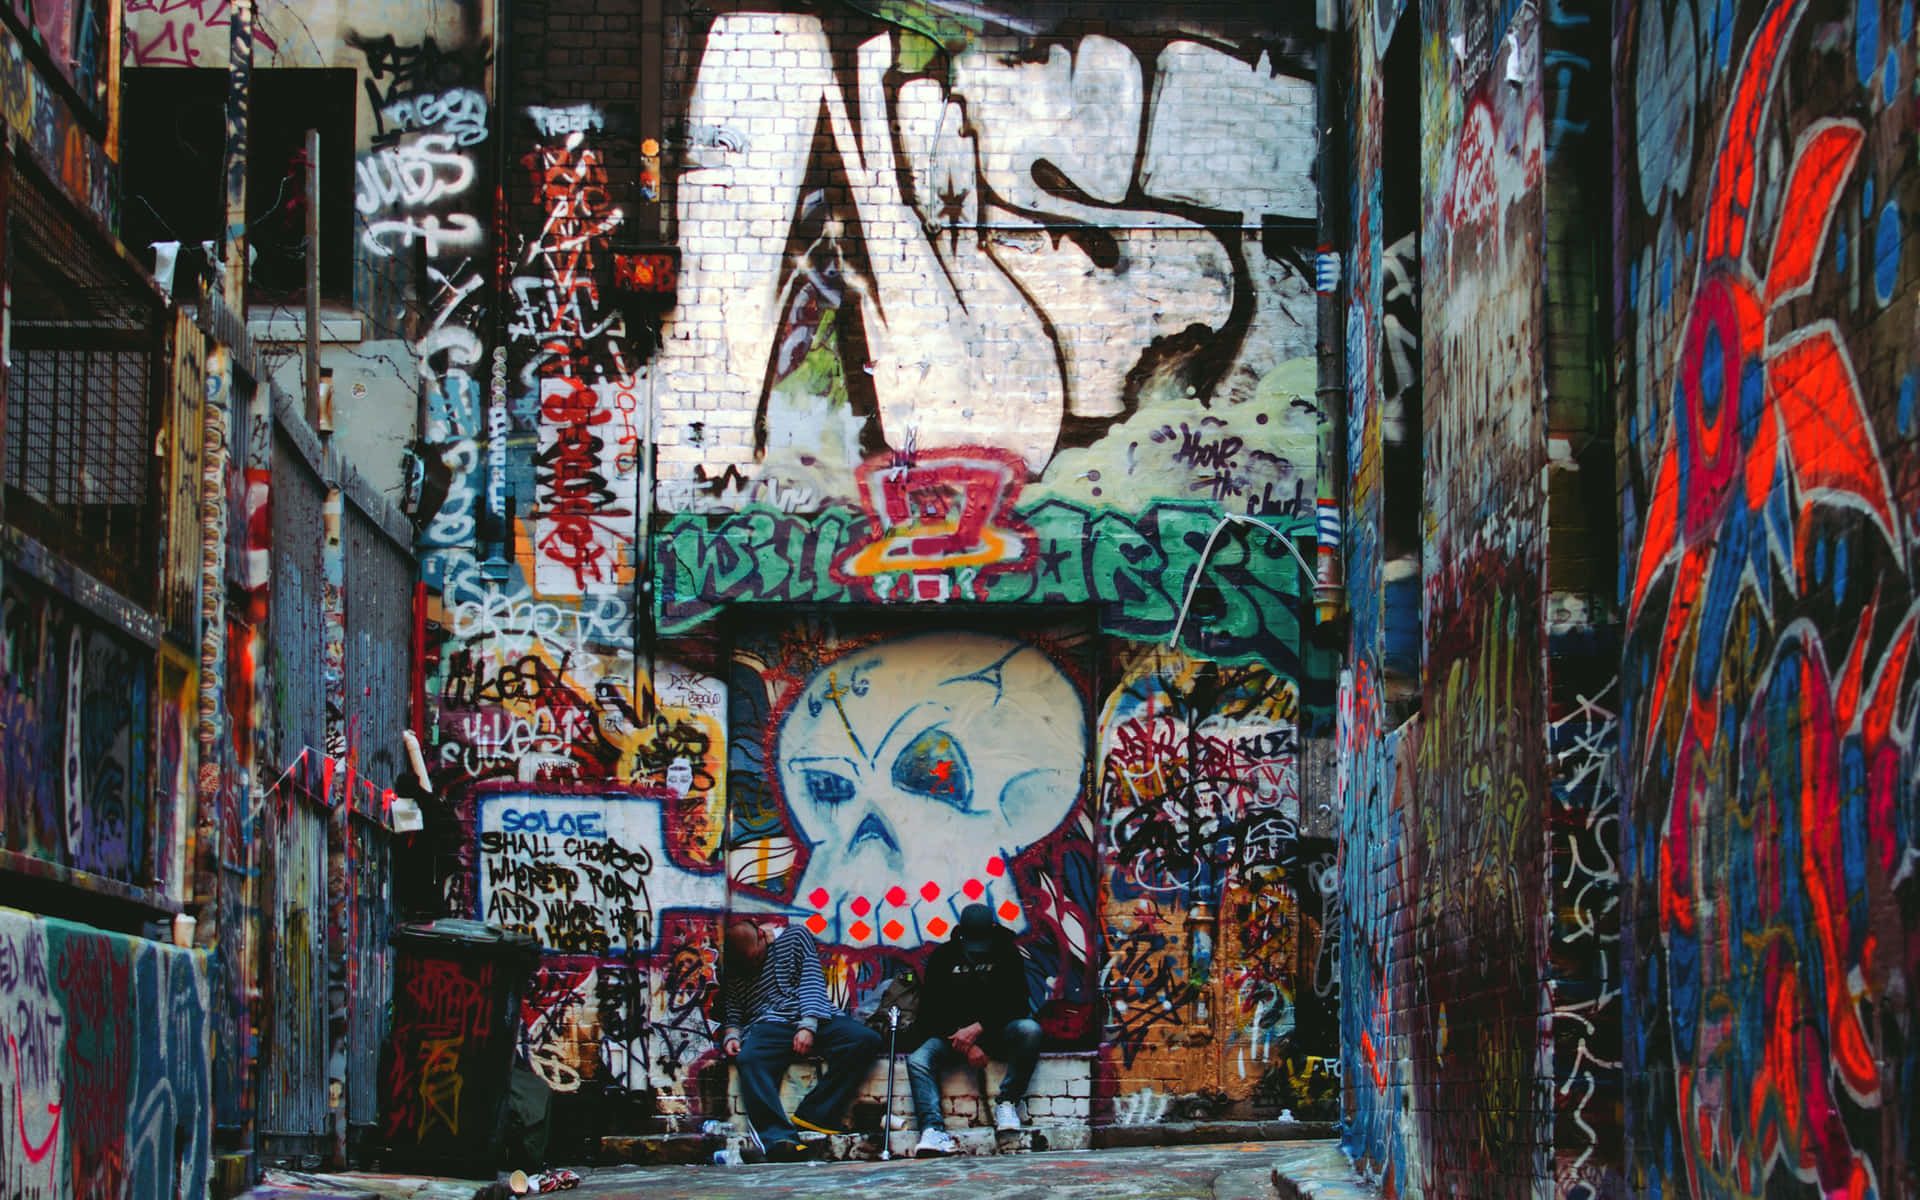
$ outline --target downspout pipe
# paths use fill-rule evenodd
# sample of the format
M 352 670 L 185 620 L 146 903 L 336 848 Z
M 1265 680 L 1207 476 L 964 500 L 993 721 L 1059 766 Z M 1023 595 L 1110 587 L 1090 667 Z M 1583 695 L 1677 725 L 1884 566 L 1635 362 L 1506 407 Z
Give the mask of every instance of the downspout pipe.
M 1316 19 L 1321 35 L 1316 49 L 1317 197 L 1316 317 L 1318 350 L 1316 400 L 1320 415 L 1318 446 L 1317 565 L 1314 576 L 1316 626 L 1333 627 L 1346 610 L 1343 551 L 1348 446 L 1345 323 L 1348 275 L 1342 250 L 1346 236 L 1345 201 L 1348 192 L 1346 126 L 1340 75 L 1345 69 L 1339 0 L 1319 0 Z

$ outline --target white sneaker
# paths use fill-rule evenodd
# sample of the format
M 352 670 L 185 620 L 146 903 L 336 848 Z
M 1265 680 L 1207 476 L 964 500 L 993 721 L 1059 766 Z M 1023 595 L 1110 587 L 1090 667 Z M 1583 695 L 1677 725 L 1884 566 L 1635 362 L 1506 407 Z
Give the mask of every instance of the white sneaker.
M 1014 1132 L 1022 1128 L 1022 1121 L 1015 1102 L 1001 1100 L 994 1105 L 994 1124 L 997 1132 Z
M 943 1157 L 957 1154 L 959 1147 L 954 1138 L 944 1129 L 929 1128 L 922 1130 L 914 1152 L 914 1157 Z

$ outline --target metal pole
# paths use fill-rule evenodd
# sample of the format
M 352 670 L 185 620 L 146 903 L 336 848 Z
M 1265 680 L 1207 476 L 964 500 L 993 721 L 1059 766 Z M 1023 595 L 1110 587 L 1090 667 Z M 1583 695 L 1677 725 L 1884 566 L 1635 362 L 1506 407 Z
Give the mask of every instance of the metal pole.
M 304 379 L 307 420 L 319 432 L 324 434 L 332 432 L 331 405 L 322 403 L 320 356 L 321 317 L 320 288 L 320 135 L 316 129 L 307 131 L 305 153 L 307 162 L 305 200 L 306 241 L 305 330 L 305 364 Z
M 891 1005 L 888 1010 L 889 1026 L 889 1041 L 887 1053 L 887 1078 L 886 1101 L 880 1124 L 881 1149 L 879 1157 L 882 1161 L 891 1159 L 891 1135 L 893 1131 L 893 1110 L 899 1009 L 897 1005 Z
M 224 195 L 223 272 L 220 298 L 244 328 L 247 263 L 247 180 L 250 85 L 254 40 L 254 0 L 233 0 L 229 24 L 230 50 L 224 157 Z

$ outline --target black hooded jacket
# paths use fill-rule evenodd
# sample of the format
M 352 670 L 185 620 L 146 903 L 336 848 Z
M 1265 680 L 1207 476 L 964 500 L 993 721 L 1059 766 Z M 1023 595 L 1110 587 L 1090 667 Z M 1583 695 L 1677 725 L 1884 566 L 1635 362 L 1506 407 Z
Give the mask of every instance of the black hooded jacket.
M 970 961 L 958 936 L 938 946 L 930 956 L 922 979 L 917 1016 L 908 1040 L 916 1047 L 932 1037 L 947 1037 L 966 1025 L 979 1021 L 988 1042 L 998 1038 L 1009 1022 L 1030 1015 L 1025 967 L 1011 932 L 1002 927 L 994 929 L 992 946 L 982 962 Z

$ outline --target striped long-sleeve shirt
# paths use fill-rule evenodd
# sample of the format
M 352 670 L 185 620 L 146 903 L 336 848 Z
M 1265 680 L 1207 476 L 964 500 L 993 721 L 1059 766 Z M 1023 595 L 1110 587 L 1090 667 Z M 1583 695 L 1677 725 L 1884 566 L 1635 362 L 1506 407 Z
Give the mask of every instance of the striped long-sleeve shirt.
M 804 928 L 796 925 L 782 931 L 768 947 L 757 976 L 735 973 L 722 982 L 723 1038 L 737 1036 L 750 1024 L 763 1020 L 787 1021 L 807 1030 L 816 1030 L 819 1021 L 839 1014 L 830 1001 L 815 939 Z

